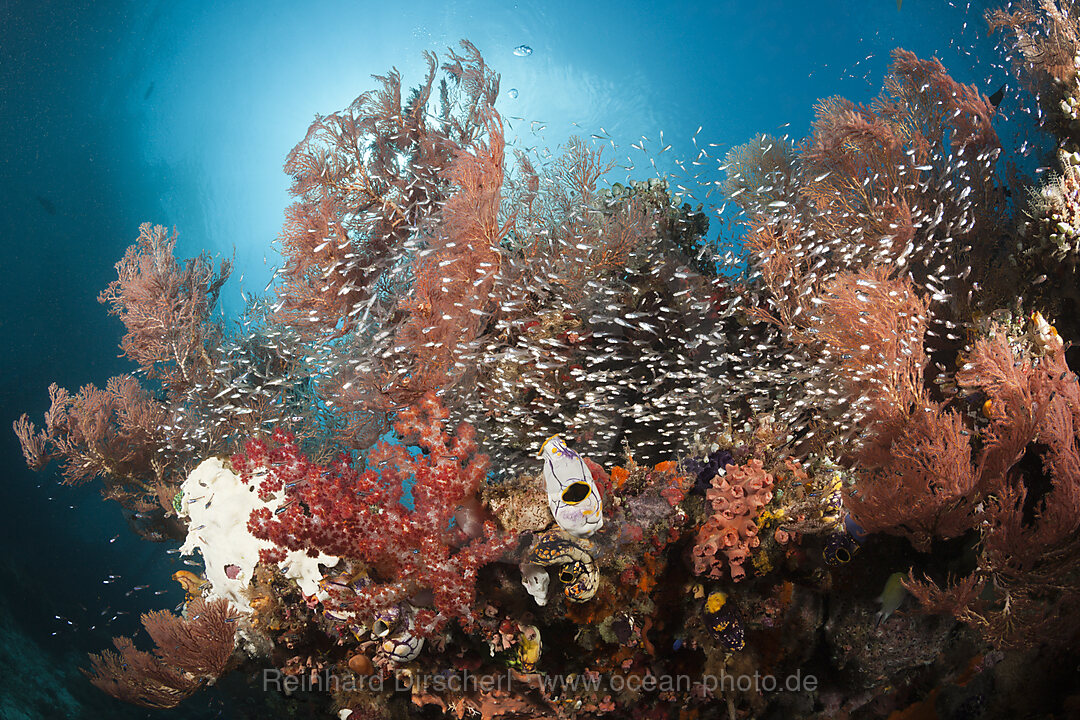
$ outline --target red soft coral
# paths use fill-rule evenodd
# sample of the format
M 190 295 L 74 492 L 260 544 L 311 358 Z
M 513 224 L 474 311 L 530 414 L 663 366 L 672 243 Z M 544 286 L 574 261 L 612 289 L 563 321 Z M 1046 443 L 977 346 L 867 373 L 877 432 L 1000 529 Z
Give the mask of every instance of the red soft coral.
M 514 537 L 499 533 L 492 521 L 485 522 L 479 536 L 471 539 L 453 531 L 452 520 L 459 507 L 475 496 L 488 467 L 488 457 L 478 453 L 473 427 L 463 423 L 452 437 L 444 429 L 447 412 L 432 392 L 399 414 L 394 429 L 404 441 L 419 446 L 421 452 L 412 455 L 406 445 L 380 442 L 370 454 L 367 469 L 358 471 L 345 455 L 326 468 L 305 459 L 288 435 L 275 432 L 274 443 L 248 442 L 245 453 L 232 460 L 246 482 L 258 481 L 261 494 L 286 493 L 277 515 L 264 508 L 253 513 L 248 525 L 253 534 L 290 550 L 319 551 L 361 562 L 370 568 L 371 583 L 352 592 L 337 593 L 327 602 L 342 611 L 373 614 L 428 589 L 432 593 L 434 610 L 421 609 L 417 616 L 418 631 L 425 634 L 437 631 L 450 619 L 458 619 L 466 628 L 472 624 L 477 569 L 497 559 L 514 541 Z M 412 508 L 403 503 L 406 484 L 411 478 Z

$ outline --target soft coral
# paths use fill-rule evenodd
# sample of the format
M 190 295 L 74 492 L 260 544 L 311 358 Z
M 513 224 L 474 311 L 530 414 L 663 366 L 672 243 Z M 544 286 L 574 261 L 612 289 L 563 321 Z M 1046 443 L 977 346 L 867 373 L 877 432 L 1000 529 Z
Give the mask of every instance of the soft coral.
M 401 440 L 419 445 L 420 453 L 412 454 L 406 445 L 381 442 L 369 454 L 367 470 L 359 471 L 345 454 L 326 468 L 312 463 L 302 455 L 288 434 L 276 433 L 271 444 L 253 440 L 233 461 L 246 483 L 257 479 L 261 493 L 285 492 L 287 497 L 276 515 L 265 509 L 254 512 L 248 525 L 253 534 L 290 550 L 319 551 L 361 562 L 370 568 L 372 582 L 349 593 L 337 593 L 327 602 L 342 611 L 370 615 L 429 589 L 435 610 L 419 610 L 416 629 L 423 634 L 436 631 L 452 618 L 467 626 L 472 623 L 476 575 L 480 567 L 497 559 L 513 542 L 513 537 L 498 533 L 493 522 L 484 522 L 482 532 L 472 539 L 453 532 L 452 521 L 457 510 L 475 496 L 488 467 L 488 457 L 478 453 L 473 428 L 463 423 L 451 437 L 443 427 L 448 413 L 432 392 L 398 414 L 395 429 Z M 405 482 L 412 478 L 412 508 L 403 503 Z

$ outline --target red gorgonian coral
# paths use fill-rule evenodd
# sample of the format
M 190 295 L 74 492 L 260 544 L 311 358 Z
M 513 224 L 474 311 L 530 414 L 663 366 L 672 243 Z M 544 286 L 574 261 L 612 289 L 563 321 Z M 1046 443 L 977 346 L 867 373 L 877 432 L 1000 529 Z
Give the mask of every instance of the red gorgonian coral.
M 118 637 L 113 640 L 119 654 L 106 650 L 101 655 L 91 654 L 92 671 L 83 671 L 95 686 L 120 700 L 150 708 L 173 708 L 205 684 L 214 680 L 222 674 L 234 650 L 235 620 L 234 611 L 225 599 L 206 601 L 200 598 L 188 604 L 186 617 L 180 617 L 166 611 L 156 611 L 142 615 L 142 624 L 157 646 L 152 653 L 136 649 L 130 637 Z
M 1035 342 L 1026 349 L 999 326 L 975 342 L 967 362 L 956 376 L 960 388 L 984 398 L 985 423 L 974 429 L 982 446 L 975 458 L 982 492 L 978 509 L 981 550 L 974 572 L 944 587 L 910 578 L 908 586 L 929 611 L 953 614 L 979 629 L 986 639 L 999 648 L 1074 647 L 1080 642 L 1077 619 L 1080 614 L 1080 383 L 1066 363 L 1064 344 L 1050 325 L 1035 314 Z
M 131 374 L 114 376 L 103 389 L 88 383 L 74 393 L 53 383 L 49 389 L 50 407 L 39 430 L 25 413 L 13 424 L 29 467 L 42 471 L 53 459 L 59 461 L 64 484 L 77 485 L 100 478 L 104 497 L 118 501 L 130 514 L 133 527 L 146 537 L 160 541 L 179 527 L 165 517 L 175 493 L 178 475 L 198 454 L 210 452 L 223 433 L 212 431 L 204 413 L 215 406 L 213 399 L 231 379 L 218 365 L 224 328 L 211 316 L 220 291 L 230 272 L 231 262 L 224 261 L 215 270 L 207 253 L 182 261 L 173 256 L 177 237 L 162 226 L 141 224 L 139 236 L 116 265 L 117 277 L 99 294 L 99 301 L 108 305 L 110 314 L 118 316 L 127 330 L 119 346 L 149 382 L 143 383 Z
M 928 302 L 916 295 L 910 281 L 890 279 L 883 268 L 841 274 L 825 287 L 818 310 L 813 316 L 815 330 L 838 376 L 850 425 L 862 432 L 851 458 L 858 463 L 859 483 L 848 490 L 844 503 L 860 526 L 868 532 L 887 532 L 908 537 L 916 547 L 925 551 L 934 537 L 950 538 L 959 536 L 973 525 L 974 492 L 980 481 L 980 471 L 972 462 L 972 451 L 963 415 L 956 409 L 933 399 L 923 377 L 928 358 L 924 344 L 928 321 Z
M 125 355 L 139 365 L 149 378 L 159 379 L 167 393 L 174 395 L 200 381 L 206 383 L 214 362 L 210 356 L 221 337 L 221 327 L 210 318 L 222 286 L 231 274 L 231 262 L 223 261 L 215 273 L 207 253 L 179 264 L 173 253 L 177 240 L 176 232 L 169 233 L 165 227 L 145 223 L 140 226 L 140 236 L 116 265 L 118 276 L 99 296 L 99 301 L 109 305 L 110 314 L 118 316 L 128 330 L 120 343 Z

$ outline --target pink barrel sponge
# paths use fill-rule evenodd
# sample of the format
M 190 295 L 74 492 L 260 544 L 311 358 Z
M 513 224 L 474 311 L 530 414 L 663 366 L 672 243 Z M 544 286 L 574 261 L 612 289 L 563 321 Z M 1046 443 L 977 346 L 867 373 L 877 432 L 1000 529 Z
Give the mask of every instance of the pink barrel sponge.
M 695 573 L 713 578 L 723 578 L 723 564 L 722 559 L 726 559 L 731 579 L 737 582 L 746 576 L 743 566 L 752 550 L 759 545 L 758 530 L 755 520 L 761 508 L 772 500 L 773 476 L 765 471 L 761 460 L 754 459 L 743 465 L 727 465 L 725 475 L 713 477 L 712 486 L 706 492 L 706 497 L 711 513 L 700 530 L 692 553 Z

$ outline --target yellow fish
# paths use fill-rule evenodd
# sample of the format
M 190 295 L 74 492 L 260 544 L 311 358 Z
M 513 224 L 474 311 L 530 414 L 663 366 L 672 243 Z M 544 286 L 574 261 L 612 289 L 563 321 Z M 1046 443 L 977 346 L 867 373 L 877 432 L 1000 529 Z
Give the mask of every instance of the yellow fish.
M 888 577 L 882 592 L 876 599 L 882 606 L 876 615 L 875 628 L 890 617 L 892 613 L 898 609 L 908 593 L 902 581 L 907 579 L 907 575 L 901 572 L 895 572 Z
M 183 570 L 178 570 L 172 574 L 172 579 L 180 584 L 183 588 L 189 599 L 201 596 L 202 589 L 209 584 L 205 579 L 189 571 Z

